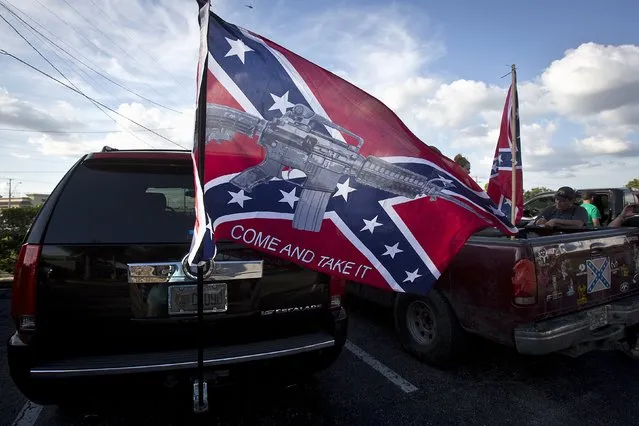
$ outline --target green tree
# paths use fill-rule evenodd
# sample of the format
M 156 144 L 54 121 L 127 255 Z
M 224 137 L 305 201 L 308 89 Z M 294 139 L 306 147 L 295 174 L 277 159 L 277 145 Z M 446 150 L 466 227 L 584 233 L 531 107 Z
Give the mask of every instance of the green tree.
M 525 191 L 524 192 L 524 201 L 527 201 L 537 195 L 546 192 L 553 192 L 553 190 L 549 188 L 545 187 L 535 187 L 529 190 Z
M 626 187 L 630 189 L 639 189 L 639 178 L 635 178 L 627 182 Z
M 20 208 L 11 208 L 0 211 L 0 270 L 8 272 L 13 272 L 14 267 L 19 249 L 28 230 L 40 207 L 22 207 Z

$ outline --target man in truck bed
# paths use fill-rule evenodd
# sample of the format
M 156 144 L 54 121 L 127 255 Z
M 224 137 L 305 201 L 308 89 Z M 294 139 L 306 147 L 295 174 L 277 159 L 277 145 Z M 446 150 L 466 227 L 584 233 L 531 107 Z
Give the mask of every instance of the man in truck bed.
M 566 227 L 577 227 L 584 226 L 588 221 L 588 212 L 582 207 L 574 204 L 576 196 L 575 191 L 569 187 L 561 187 L 555 194 L 555 205 L 547 208 L 541 213 L 537 219 L 529 224 L 529 226 Z

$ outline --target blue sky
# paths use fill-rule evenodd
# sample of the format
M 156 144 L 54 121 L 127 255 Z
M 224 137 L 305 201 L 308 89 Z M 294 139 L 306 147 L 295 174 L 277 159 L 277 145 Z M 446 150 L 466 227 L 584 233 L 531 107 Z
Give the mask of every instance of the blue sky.
M 431 19 L 442 24 L 442 34 L 450 54 L 442 58 L 438 66 L 451 71 L 459 78 L 475 79 L 499 84 L 499 65 L 513 63 L 518 64 L 520 79 L 532 79 L 552 61 L 560 58 L 565 50 L 576 47 L 583 43 L 594 41 L 600 44 L 622 44 L 639 42 L 639 32 L 636 27 L 639 14 L 639 3 L 631 0 L 606 2 L 587 0 L 577 2 L 540 0 L 536 1 L 429 1 L 425 6 Z
M 639 3 L 632 1 L 595 2 L 541 1 L 532 2 L 492 1 L 367 1 L 219 0 L 214 8 L 223 18 L 261 34 L 323 66 L 373 94 L 394 110 L 418 136 L 451 157 L 460 151 L 472 161 L 472 175 L 484 184 L 489 172 L 509 78 L 499 78 L 508 72 L 511 62 L 518 66 L 525 187 L 571 185 L 577 187 L 620 186 L 638 175 L 639 157 L 639 31 L 636 26 Z M 134 92 L 172 109 L 161 108 L 108 82 L 35 35 L 0 6 L 1 13 L 81 90 L 119 112 L 121 116 L 100 110 L 81 97 L 35 73 L 10 58 L 0 55 L 0 130 L 0 146 L 0 195 L 7 196 L 6 177 L 19 181 L 18 193 L 49 191 L 81 154 L 109 145 L 123 148 L 172 146 L 122 117 L 132 119 L 187 147 L 192 130 L 198 35 L 195 0 L 103 0 L 98 10 L 88 2 L 69 1 L 76 11 L 60 0 L 46 1 L 49 11 L 34 0 L 12 1 L 13 10 L 77 57 Z M 0 21 L 0 46 L 55 76 L 56 72 L 4 23 Z M 98 133 L 46 133 L 41 130 Z

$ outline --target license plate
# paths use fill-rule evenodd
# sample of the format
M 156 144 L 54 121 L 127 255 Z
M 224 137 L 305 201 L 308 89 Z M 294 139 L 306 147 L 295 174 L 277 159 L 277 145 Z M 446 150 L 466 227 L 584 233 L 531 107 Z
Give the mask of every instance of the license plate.
M 588 311 L 588 315 L 590 322 L 590 329 L 593 330 L 606 326 L 608 323 L 608 311 L 607 306 L 603 308 L 596 309 Z
M 197 285 L 173 285 L 168 288 L 168 311 L 169 315 L 197 314 Z M 204 313 L 223 312 L 227 311 L 228 306 L 227 291 L 227 283 L 204 284 Z

